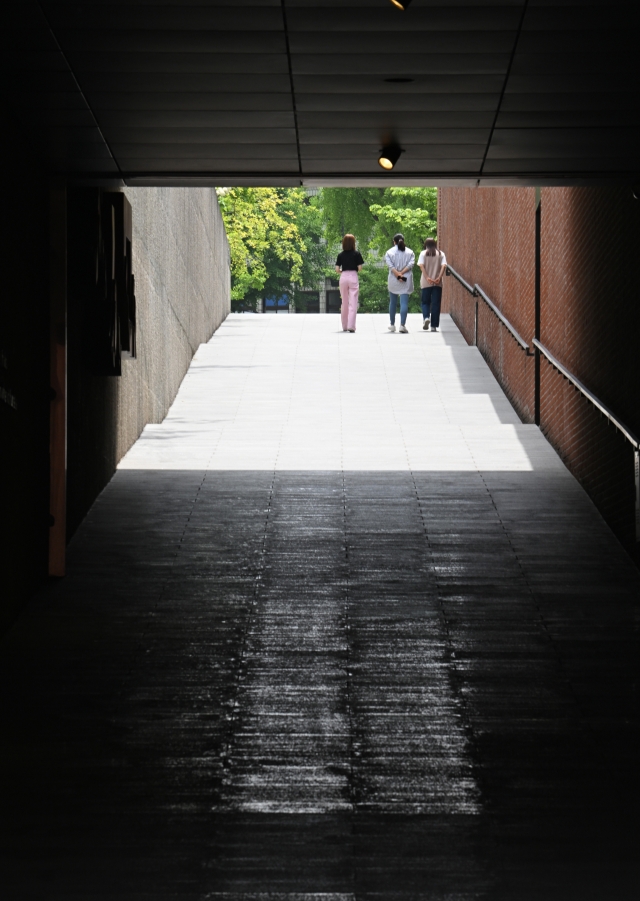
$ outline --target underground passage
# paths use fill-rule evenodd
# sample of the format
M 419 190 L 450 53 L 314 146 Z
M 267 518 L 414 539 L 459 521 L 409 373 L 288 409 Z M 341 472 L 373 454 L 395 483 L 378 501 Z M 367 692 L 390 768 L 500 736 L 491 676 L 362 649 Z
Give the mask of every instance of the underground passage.
M 531 1 L 260 0 L 83 5 L 32 1 L 11 5 L 6 24 L 5 124 L 6 288 L 0 311 L 1 496 L 4 519 L 0 632 L 2 686 L 0 890 L 11 901 L 91 899 L 198 901 L 625 901 L 639 894 L 640 447 L 637 252 L 640 224 L 635 30 L 623 5 Z M 430 247 L 442 254 L 441 313 L 423 306 Z

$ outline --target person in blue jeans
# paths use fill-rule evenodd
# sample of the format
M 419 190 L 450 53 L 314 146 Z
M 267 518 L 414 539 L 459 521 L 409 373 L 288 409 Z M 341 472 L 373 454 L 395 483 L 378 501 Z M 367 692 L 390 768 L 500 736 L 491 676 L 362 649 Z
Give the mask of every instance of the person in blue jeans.
M 436 240 L 432 238 L 427 238 L 424 243 L 424 250 L 420 253 L 418 262 L 421 272 L 421 303 L 423 315 L 423 330 L 438 331 L 439 324 L 442 293 L 442 280 L 447 264 L 445 254 L 438 249 Z
M 413 267 L 415 263 L 415 255 L 413 251 L 405 246 L 403 234 L 396 234 L 393 239 L 394 244 L 385 255 L 385 261 L 389 269 L 388 280 L 388 287 L 390 299 L 389 311 L 390 317 L 389 331 L 396 332 L 395 321 L 398 299 L 400 300 L 400 325 L 398 329 L 400 333 L 407 333 L 406 322 L 408 312 L 409 296 L 414 291 L 413 276 Z

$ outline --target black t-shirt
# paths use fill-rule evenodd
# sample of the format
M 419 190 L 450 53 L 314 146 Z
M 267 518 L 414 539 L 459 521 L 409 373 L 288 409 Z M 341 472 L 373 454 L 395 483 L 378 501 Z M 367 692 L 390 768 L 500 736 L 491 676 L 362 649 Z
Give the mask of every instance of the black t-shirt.
M 361 253 L 357 251 L 343 251 L 339 253 L 336 262 L 336 266 L 342 267 L 342 271 L 357 271 L 358 266 L 364 263 Z

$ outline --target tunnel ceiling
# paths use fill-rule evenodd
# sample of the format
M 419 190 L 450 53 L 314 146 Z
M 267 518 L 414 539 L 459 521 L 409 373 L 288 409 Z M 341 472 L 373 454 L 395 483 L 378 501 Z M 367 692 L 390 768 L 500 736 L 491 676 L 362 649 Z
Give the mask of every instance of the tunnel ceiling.
M 547 0 L 417 0 L 403 13 L 386 0 L 208 0 L 60 3 L 13 0 L 5 30 L 5 92 L 10 111 L 53 172 L 74 176 L 120 178 L 130 184 L 370 184 L 394 181 L 406 184 L 514 184 L 636 181 L 638 174 L 637 32 L 630 4 Z M 393 137 L 404 151 L 392 174 L 384 174 L 376 162 L 382 143 Z

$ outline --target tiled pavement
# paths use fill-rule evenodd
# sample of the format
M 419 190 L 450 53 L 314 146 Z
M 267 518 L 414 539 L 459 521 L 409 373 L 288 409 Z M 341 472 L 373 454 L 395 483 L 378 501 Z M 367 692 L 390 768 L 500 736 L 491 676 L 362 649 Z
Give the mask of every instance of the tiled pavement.
M 7 899 L 71 899 L 277 901 L 421 901 L 623 899 L 640 897 L 638 794 L 638 640 L 640 577 L 589 501 L 536 429 L 521 424 L 476 350 L 467 346 L 447 316 L 440 334 L 423 333 L 410 316 L 410 335 L 387 334 L 384 317 L 360 316 L 356 335 L 341 333 L 335 316 L 237 316 L 231 316 L 196 357 L 166 422 L 147 428 L 71 543 L 69 577 L 38 597 L 2 643 L 2 876 Z

